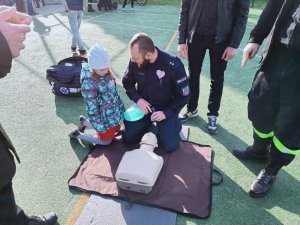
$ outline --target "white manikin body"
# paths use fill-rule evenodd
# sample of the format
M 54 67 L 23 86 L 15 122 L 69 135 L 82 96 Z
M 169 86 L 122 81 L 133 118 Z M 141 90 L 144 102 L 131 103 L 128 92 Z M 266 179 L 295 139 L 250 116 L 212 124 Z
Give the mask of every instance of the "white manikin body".
M 116 173 L 116 178 L 118 186 L 122 189 L 132 191 L 143 193 L 150 193 L 157 179 L 163 165 L 163 157 L 159 156 L 153 152 L 154 148 L 157 147 L 157 140 L 156 136 L 152 133 L 146 133 L 143 137 L 139 149 L 132 150 L 125 153 L 119 165 L 118 169 Z

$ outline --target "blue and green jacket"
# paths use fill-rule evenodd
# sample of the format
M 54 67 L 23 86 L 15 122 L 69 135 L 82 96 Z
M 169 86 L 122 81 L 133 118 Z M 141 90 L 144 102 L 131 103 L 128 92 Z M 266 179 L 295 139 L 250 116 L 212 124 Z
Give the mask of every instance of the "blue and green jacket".
M 120 97 L 117 92 L 115 80 L 110 77 L 112 76 L 102 76 L 98 78 L 94 78 L 87 63 L 84 63 L 82 69 L 81 73 L 82 95 L 84 99 L 89 120 L 97 132 L 103 132 L 110 128 L 114 127 L 122 123 L 123 118 L 123 114 L 125 110 L 124 105 Z

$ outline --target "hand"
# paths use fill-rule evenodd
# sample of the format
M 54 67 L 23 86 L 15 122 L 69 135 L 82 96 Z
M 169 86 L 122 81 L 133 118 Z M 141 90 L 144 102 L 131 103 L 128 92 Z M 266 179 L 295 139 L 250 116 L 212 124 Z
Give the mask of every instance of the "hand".
M 137 102 L 138 103 L 136 103 L 138 107 L 144 114 L 148 114 L 150 111 L 150 113 L 152 112 L 151 109 L 151 104 L 144 99 L 140 98 Z
M 6 40 L 10 49 L 13 58 L 14 58 L 20 55 L 20 51 L 25 48 L 25 45 L 23 43 L 24 39 L 25 41 L 26 35 L 24 35 L 30 31 L 30 27 L 28 25 L 20 24 L 12 24 L 8 23 L 0 22 L 0 32 L 2 33 Z
M 241 67 L 244 67 L 246 64 L 248 59 L 252 59 L 255 56 L 259 49 L 260 45 L 256 43 L 248 43 L 244 49 L 243 52 L 242 60 L 241 65 Z
M 232 47 L 227 47 L 224 52 L 222 58 L 224 60 L 228 62 L 230 60 L 234 57 L 236 53 L 236 49 Z
M 177 50 L 180 57 L 185 58 L 187 57 L 187 48 L 186 44 L 179 44 Z
M 1 6 L 0 9 L 0 22 L 3 22 L 17 24 L 24 24 L 28 25 L 31 23 L 32 19 L 30 16 L 23 13 L 17 12 L 15 8 L 13 7 Z
M 159 122 L 165 119 L 166 119 L 166 117 L 164 113 L 162 112 L 164 111 L 157 111 L 153 113 L 152 113 L 151 117 L 151 121 L 154 121 Z

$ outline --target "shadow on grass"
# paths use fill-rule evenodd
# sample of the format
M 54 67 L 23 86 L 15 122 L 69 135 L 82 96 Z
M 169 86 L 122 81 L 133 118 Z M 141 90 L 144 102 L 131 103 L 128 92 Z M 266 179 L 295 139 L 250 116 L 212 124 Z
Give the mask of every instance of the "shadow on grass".
M 73 124 L 77 125 L 79 118 L 80 115 L 85 115 L 85 109 L 82 97 L 70 97 L 60 96 L 56 95 L 55 98 L 56 111 L 56 115 L 62 119 L 67 124 Z

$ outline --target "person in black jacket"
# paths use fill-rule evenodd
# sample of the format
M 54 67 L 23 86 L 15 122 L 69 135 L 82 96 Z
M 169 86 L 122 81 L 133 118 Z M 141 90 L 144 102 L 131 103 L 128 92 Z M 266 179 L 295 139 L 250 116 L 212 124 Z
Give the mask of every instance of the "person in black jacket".
M 244 34 L 248 17 L 249 5 L 249 0 L 232 0 L 228 1 L 206 0 L 181 0 L 181 7 L 179 25 L 178 52 L 181 57 L 188 57 L 189 75 L 189 79 L 191 91 L 191 97 L 187 105 L 187 112 L 179 116 L 182 123 L 192 117 L 197 116 L 197 111 L 199 95 L 199 88 L 200 76 L 202 65 L 207 48 L 209 50 L 210 62 L 210 66 L 211 86 L 208 104 L 208 132 L 214 134 L 218 132 L 216 121 L 219 111 L 223 88 L 224 76 L 224 72 L 227 66 L 227 62 L 233 58 Z
M 166 151 L 175 151 L 179 146 L 180 138 L 179 133 L 181 129 L 181 124 L 178 118 L 179 113 L 189 99 L 190 93 L 188 81 L 184 67 L 179 58 L 161 50 L 155 46 L 151 38 L 147 34 L 141 33 L 137 33 L 131 40 L 129 45 L 131 57 L 128 67 L 123 78 L 123 85 L 129 98 L 136 103 L 138 107 L 145 115 L 142 119 L 132 122 L 124 120 L 125 130 L 123 137 L 123 141 L 131 143 L 140 141 L 142 137 L 147 131 L 154 121 L 157 123 L 159 141 Z
M 12 143 L 6 133 L 0 123 L 0 225 L 50 225 L 55 223 L 57 219 L 56 213 L 49 213 L 43 216 L 27 216 L 21 208 L 16 204 L 12 187 L 12 179 L 16 170 L 13 154 L 15 156 L 18 162 L 20 162 L 19 158 Z M 31 18 L 27 15 L 16 12 L 15 8 L 0 6 L 0 78 L 5 77 L 10 72 L 12 59 L 18 56 L 21 50 L 25 47 L 23 43 L 25 36 L 30 30 L 29 24 L 31 23 Z M 9 23 L 5 22 L 9 20 Z
M 244 50 L 242 62 L 242 66 L 246 65 L 247 60 L 254 57 L 265 38 L 265 45 L 263 56 L 253 82 L 252 87 L 248 95 L 249 100 L 248 107 L 248 116 L 252 123 L 254 140 L 253 145 L 243 150 L 234 150 L 233 153 L 236 157 L 243 159 L 254 159 L 267 160 L 267 164 L 252 184 L 249 193 L 251 197 L 263 197 L 268 193 L 275 181 L 278 171 L 284 166 L 290 164 L 296 155 L 300 153 L 300 76 L 300 0 L 269 0 L 259 19 L 257 24 L 250 34 L 249 42 Z

